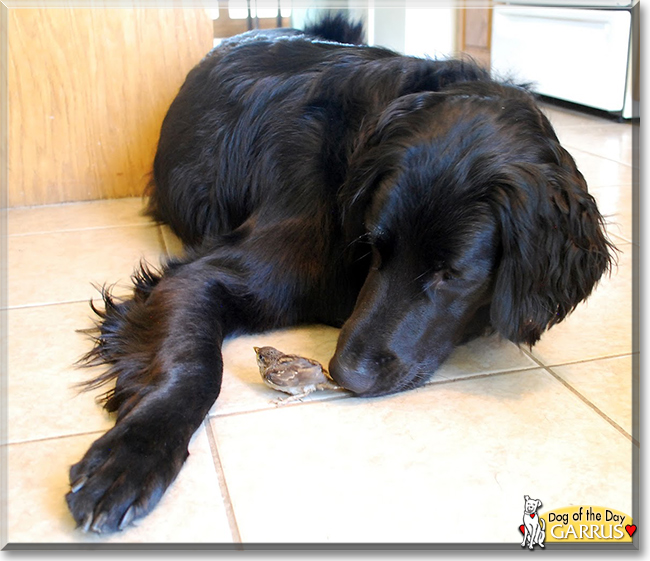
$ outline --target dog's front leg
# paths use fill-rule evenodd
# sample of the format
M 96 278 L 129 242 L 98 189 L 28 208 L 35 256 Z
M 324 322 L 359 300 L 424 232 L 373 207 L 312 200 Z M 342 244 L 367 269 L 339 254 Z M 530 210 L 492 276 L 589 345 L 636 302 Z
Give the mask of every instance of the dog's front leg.
M 529 530 L 528 525 L 527 527 L 524 523 L 524 537 L 521 544 L 521 547 L 525 547 L 531 536 Z
M 118 302 L 108 294 L 104 294 L 106 310 L 99 312 L 102 317 L 101 333 L 88 358 L 91 364 L 109 364 L 109 370 L 96 380 L 97 384 L 115 379 L 115 389 L 107 393 L 106 408 L 117 413 L 116 425 L 93 444 L 83 458 L 69 470 L 71 490 L 65 498 L 76 522 L 84 529 L 100 533 L 122 529 L 135 519 L 145 515 L 154 507 L 177 475 L 188 454 L 187 449 L 190 438 L 199 426 L 219 393 L 222 375 L 221 342 L 227 333 L 242 326 L 240 318 L 253 316 L 243 308 L 251 304 L 246 288 L 245 273 L 233 267 L 232 262 L 224 266 L 199 260 L 170 267 L 161 277 L 143 270 L 136 278 L 136 288 L 132 299 Z

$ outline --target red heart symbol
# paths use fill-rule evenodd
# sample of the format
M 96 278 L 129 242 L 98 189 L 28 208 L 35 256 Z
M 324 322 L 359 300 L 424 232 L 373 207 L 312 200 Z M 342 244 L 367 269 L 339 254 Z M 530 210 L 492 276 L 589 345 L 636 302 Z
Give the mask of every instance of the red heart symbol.
M 533 518 L 535 517 L 535 514 L 530 514 L 530 517 Z
M 635 525 L 626 525 L 625 528 L 630 537 L 634 534 L 637 528 L 637 526 Z
M 519 529 L 522 534 L 526 533 L 525 532 L 525 527 L 523 524 L 519 526 Z

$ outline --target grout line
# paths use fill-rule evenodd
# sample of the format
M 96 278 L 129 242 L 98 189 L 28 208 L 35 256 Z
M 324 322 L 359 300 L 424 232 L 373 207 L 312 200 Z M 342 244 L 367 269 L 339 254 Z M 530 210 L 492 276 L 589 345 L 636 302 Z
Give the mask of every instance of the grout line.
M 524 373 L 539 369 L 539 365 L 535 364 L 527 367 L 523 367 L 511 370 L 507 370 L 488 373 L 479 373 L 460 377 L 427 382 L 424 387 L 429 387 L 438 385 L 482 379 L 497 376 L 503 376 L 513 374 Z
M 546 365 L 523 348 L 522 351 L 535 363 L 527 366 L 522 366 L 506 370 L 501 370 L 490 372 L 482 372 L 449 378 L 436 378 L 435 373 L 431 380 L 424 384 L 421 388 L 426 388 L 444 384 L 474 380 L 491 377 L 528 372 L 540 368 L 547 370 L 548 368 L 569 365 L 599 361 L 599 360 L 621 358 L 634 355 L 639 353 L 626 353 L 616 354 L 595 358 L 585 359 L 572 361 L 550 365 Z M 290 404 L 285 407 L 264 407 L 239 410 L 221 413 L 216 412 L 207 416 L 211 419 L 219 419 L 254 413 L 258 413 L 306 405 L 337 401 L 348 399 L 353 399 L 358 397 L 346 392 L 344 395 L 334 395 L 320 399 L 313 399 Z M 629 435 L 624 431 L 627 437 Z
M 242 543 L 242 541 L 237 522 L 231 497 L 228 488 L 222 463 L 219 454 L 216 441 L 209 418 L 205 417 L 204 424 L 208 438 L 210 448 L 219 485 L 223 500 L 227 518 L 234 543 Z
M 82 228 L 65 228 L 49 230 L 20 233 L 16 233 L 8 234 L 8 237 L 15 238 L 21 238 L 33 236 L 48 235 L 63 233 L 74 233 L 90 231 L 111 230 L 121 228 L 129 228 L 136 227 L 140 228 L 157 227 L 157 223 L 153 222 L 149 222 L 145 223 L 127 223 L 97 226 L 90 226 Z
M 633 167 L 633 164 L 631 163 L 622 162 L 622 161 L 598 154 L 570 144 L 564 143 L 563 144 L 564 147 L 571 150 L 578 150 L 583 153 L 611 162 L 631 168 Z
M 13 441 L 8 441 L 2 445 L 4 446 L 25 445 L 65 439 L 79 437 L 79 436 L 102 435 L 106 433 L 110 428 L 76 433 L 64 434 L 53 436 L 47 436 L 30 439 L 21 439 Z
M 300 401 L 291 403 L 284 406 L 263 406 L 256 408 L 238 410 L 222 413 L 218 413 L 208 414 L 208 418 L 213 419 L 220 419 L 255 413 L 260 413 L 272 411 L 278 411 L 285 410 L 296 407 L 306 406 L 310 404 L 314 404 L 337 401 L 355 398 L 355 396 L 347 393 L 344 395 L 335 395 L 328 397 L 324 397 L 320 399 L 310 399 L 306 401 Z
M 23 304 L 11 305 L 6 308 L 3 308 L 2 311 L 7 311 L 56 306 L 63 305 L 77 304 L 84 303 L 89 304 L 90 301 L 101 300 L 101 293 L 98 291 L 96 295 L 79 300 L 65 300 L 54 302 L 48 302 Z M 128 287 L 124 287 L 124 292 L 119 291 L 110 293 L 116 298 L 130 298 L 132 295 L 132 289 L 130 292 Z M 110 286 L 108 283 L 106 287 Z
M 552 119 L 550 117 L 549 119 L 555 130 L 559 133 L 558 136 L 561 136 L 564 131 L 570 132 L 577 131 L 581 132 L 587 130 L 599 129 L 603 127 L 611 128 L 615 129 L 620 123 L 604 122 L 597 122 L 581 125 L 583 124 L 554 124 Z M 613 130 L 612 133 L 617 134 L 624 131 L 624 129 L 620 129 L 619 131 Z M 609 135 L 609 130 L 602 136 Z M 560 141 L 563 145 L 565 144 L 560 137 Z
M 550 369 L 546 369 L 549 374 L 551 375 L 573 393 L 619 432 L 637 446 L 640 446 L 639 442 L 617 423 L 592 402 L 571 385 L 559 375 L 554 372 Z
M 52 202 L 40 204 L 33 204 L 14 206 L 9 209 L 13 211 L 29 211 L 33 209 L 38 209 L 43 208 L 47 209 L 70 208 L 74 207 L 93 206 L 104 203 L 110 203 L 120 201 L 126 204 L 129 200 L 135 202 L 140 200 L 141 207 L 146 195 L 128 195 L 123 197 L 113 197 L 89 199 L 85 200 L 68 201 Z
M 612 227 L 616 227 L 617 229 L 622 230 L 622 227 L 620 223 L 608 222 L 606 221 L 605 228 L 606 226 L 606 231 L 607 235 L 611 238 L 612 237 L 616 238 L 621 241 L 613 240 L 617 242 L 617 247 L 622 246 L 626 244 L 630 244 L 635 243 L 625 238 L 624 233 L 617 233 L 611 231 Z M 607 217 L 604 218 L 607 220 Z
M 83 300 L 65 301 L 44 303 L 24 304 L 14 305 L 6 307 L 0 308 L 0 311 L 6 312 L 9 311 L 26 309 L 46 307 L 71 304 L 88 303 L 90 299 L 85 299 Z
M 313 404 L 327 403 L 351 399 L 375 399 L 374 397 L 366 398 L 360 398 L 346 391 L 343 395 L 333 395 L 319 399 L 312 399 L 293 403 L 280 407 L 264 407 L 233 411 L 222 413 L 217 412 L 207 416 L 211 419 L 220 419 L 249 414 L 281 410 Z M 413 391 L 423 388 L 427 388 L 439 385 L 497 376 L 526 372 L 540 368 L 537 364 L 519 367 L 511 370 L 505 370 L 472 374 L 453 378 L 434 379 L 417 388 L 413 388 Z M 377 396 L 377 398 L 389 397 L 391 396 Z
M 617 182 L 613 182 L 592 186 L 588 184 L 589 192 L 593 194 L 593 191 L 596 191 L 606 189 L 624 189 L 629 188 L 630 190 L 634 186 L 632 181 L 621 181 Z
M 614 354 L 595 358 L 581 359 L 549 365 L 545 364 L 526 350 L 522 350 L 535 364 L 518 367 L 508 370 L 502 370 L 490 372 L 484 372 L 449 378 L 436 379 L 435 373 L 432 379 L 420 387 L 426 388 L 444 384 L 474 380 L 496 376 L 522 373 L 541 368 L 545 370 L 556 367 L 594 362 L 602 360 L 628 357 L 640 353 L 638 352 Z M 289 404 L 285 407 L 262 407 L 219 413 L 208 414 L 208 419 L 219 419 L 248 414 L 265 412 L 312 404 L 337 401 L 348 399 L 353 399 L 357 397 L 346 392 L 342 395 L 334 395 L 320 399 L 313 399 Z M 628 433 L 616 425 L 621 430 L 629 437 Z M 582 398 L 589 403 L 586 398 Z
M 571 385 L 558 374 L 552 370 L 552 367 L 546 365 L 530 353 L 529 356 L 542 368 L 570 391 L 590 408 L 600 416 L 625 437 L 637 446 L 641 446 L 639 442 L 617 423 L 612 419 L 590 400 Z M 593 362 L 600 359 L 593 359 L 591 360 L 579 361 L 575 363 L 565 363 L 568 364 L 578 364 L 582 362 Z M 631 356 L 629 353 L 624 355 L 616 355 L 619 356 Z M 608 358 L 616 358 L 614 357 L 605 357 Z M 562 365 L 554 365 L 558 366 Z
M 55 302 L 34 303 L 32 304 L 21 304 L 10 306 L 5 309 L 5 311 L 26 309 L 33 308 L 48 307 L 62 305 L 74 304 L 85 303 L 89 303 L 91 299 L 87 297 L 86 299 L 80 300 L 61 301 Z
M 614 128 L 621 127 L 621 131 L 628 125 L 611 121 L 605 119 L 602 121 L 595 121 L 588 123 L 581 124 L 575 123 L 576 124 L 559 123 L 553 124 L 551 117 L 549 119 L 556 130 L 559 129 L 560 131 L 568 129 L 575 130 L 573 129 L 582 130 L 586 128 L 600 128 L 604 127 L 609 128 Z
M 626 238 L 620 234 L 611 233 L 607 232 L 610 237 L 618 238 L 611 241 L 616 242 L 616 247 L 619 247 L 626 244 L 639 246 L 639 243 Z
M 547 364 L 543 363 L 541 359 L 535 357 L 528 351 L 524 350 L 527 354 L 540 365 L 547 368 L 552 368 L 578 364 L 595 362 L 603 360 L 622 358 L 635 355 L 640 353 L 640 351 L 633 351 L 602 356 L 582 359 L 568 360 L 569 361 Z

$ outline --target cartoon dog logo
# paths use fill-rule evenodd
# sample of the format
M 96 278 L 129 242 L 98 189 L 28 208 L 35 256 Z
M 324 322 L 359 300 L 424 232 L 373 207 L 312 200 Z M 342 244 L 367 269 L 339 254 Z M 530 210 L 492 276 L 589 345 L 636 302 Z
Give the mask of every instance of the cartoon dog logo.
M 535 499 L 531 499 L 527 494 L 524 496 L 525 506 L 523 518 L 523 524 L 524 538 L 521 544 L 522 547 L 525 547 L 527 543 L 530 550 L 532 550 L 535 543 L 544 549 L 545 531 L 545 522 L 539 518 L 537 511 L 542 505 L 541 500 Z

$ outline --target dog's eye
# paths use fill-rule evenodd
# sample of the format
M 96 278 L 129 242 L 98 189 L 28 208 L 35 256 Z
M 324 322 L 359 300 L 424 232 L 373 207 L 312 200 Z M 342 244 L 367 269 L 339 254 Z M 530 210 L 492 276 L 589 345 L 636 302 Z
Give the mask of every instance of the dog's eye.
M 445 287 L 449 283 L 459 278 L 458 274 L 456 271 L 449 269 L 442 269 L 436 271 L 430 278 L 426 286 L 426 290 L 436 290 Z
M 456 276 L 452 271 L 448 270 L 443 270 L 445 271 L 440 271 L 442 278 L 443 281 L 447 282 L 455 279 L 457 277 Z

